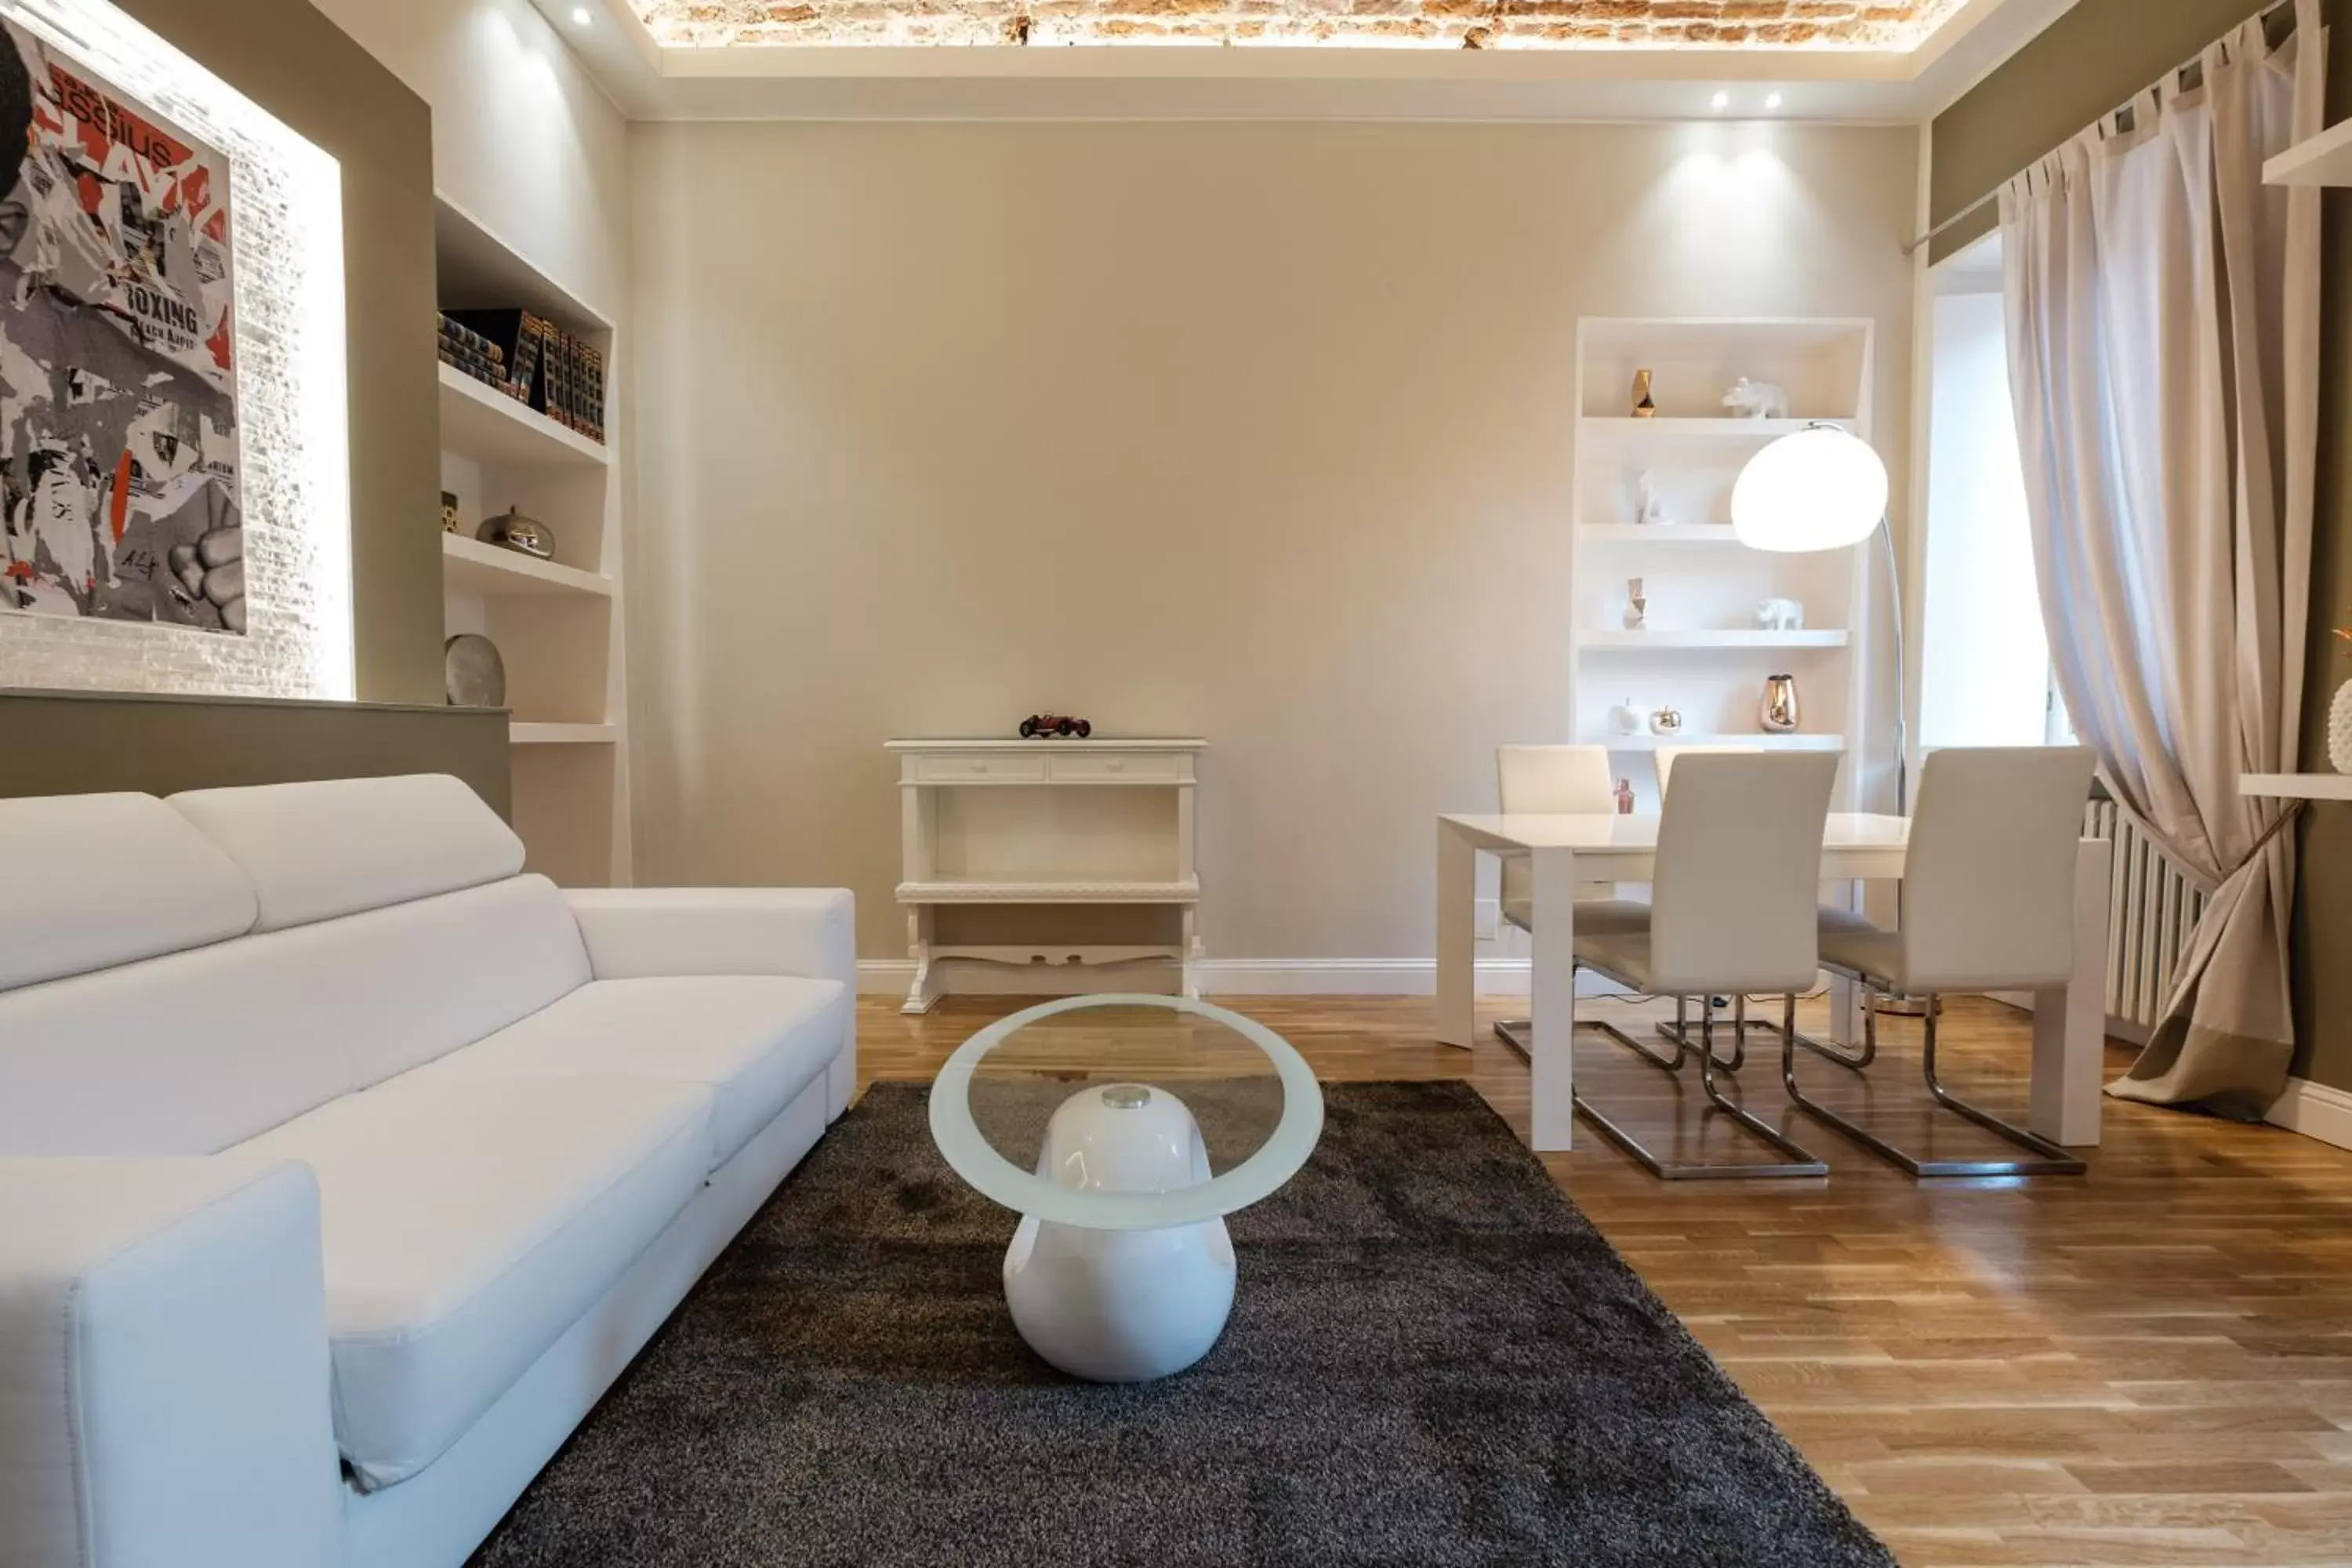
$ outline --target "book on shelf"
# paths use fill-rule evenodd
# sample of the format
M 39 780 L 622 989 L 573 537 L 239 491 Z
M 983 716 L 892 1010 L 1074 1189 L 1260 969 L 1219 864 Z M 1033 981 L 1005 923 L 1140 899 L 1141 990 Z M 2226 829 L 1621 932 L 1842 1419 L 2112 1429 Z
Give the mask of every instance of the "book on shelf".
M 520 395 L 509 369 L 511 360 L 504 346 L 443 313 L 438 320 L 438 353 L 440 360 L 469 377 L 509 395 Z
M 506 388 L 538 413 L 602 445 L 604 439 L 602 353 L 545 318 L 529 310 L 519 309 L 457 310 L 446 313 L 445 321 L 487 342 L 505 367 Z

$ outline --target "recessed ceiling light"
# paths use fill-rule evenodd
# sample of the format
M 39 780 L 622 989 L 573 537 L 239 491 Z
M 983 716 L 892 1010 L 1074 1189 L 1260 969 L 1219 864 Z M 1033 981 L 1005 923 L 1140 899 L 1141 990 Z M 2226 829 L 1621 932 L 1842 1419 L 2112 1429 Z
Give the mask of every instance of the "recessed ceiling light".
M 1730 94 L 1727 91 L 1718 91 L 1713 97 L 1710 107 L 1718 111 L 1728 108 L 1731 100 Z
M 1765 107 L 1769 110 L 1776 110 L 1781 107 L 1784 101 L 1783 95 L 1775 91 L 1765 100 Z
M 591 25 L 593 19 L 592 11 L 585 5 L 575 5 L 572 11 L 571 16 L 572 22 L 577 26 L 584 27 Z

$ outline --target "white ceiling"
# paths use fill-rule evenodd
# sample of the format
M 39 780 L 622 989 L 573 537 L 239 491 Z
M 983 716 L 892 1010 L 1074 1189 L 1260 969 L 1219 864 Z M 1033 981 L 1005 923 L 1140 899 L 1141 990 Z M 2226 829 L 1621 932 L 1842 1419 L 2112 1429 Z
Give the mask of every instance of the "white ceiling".
M 1719 118 L 1914 124 L 1930 119 L 2072 6 L 2076 0 L 1969 0 L 1931 38 L 1916 49 L 1675 48 L 1423 49 L 1331 47 L 1212 47 L 782 46 L 664 48 L 625 0 L 532 0 L 634 120 L 1271 120 L 1634 121 Z

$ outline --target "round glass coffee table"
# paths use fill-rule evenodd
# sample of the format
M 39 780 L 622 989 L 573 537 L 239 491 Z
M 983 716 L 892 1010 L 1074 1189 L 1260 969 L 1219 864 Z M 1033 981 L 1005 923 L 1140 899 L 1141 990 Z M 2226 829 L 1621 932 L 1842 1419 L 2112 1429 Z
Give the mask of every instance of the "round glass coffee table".
M 1301 1168 L 1320 1137 L 1324 1103 L 1311 1069 L 1288 1043 L 1256 1021 L 1205 1002 L 1165 995 L 1108 994 L 1060 998 L 1008 1016 L 971 1037 L 940 1068 L 929 1100 L 931 1133 L 948 1164 L 982 1195 L 1022 1215 L 1004 1260 L 1005 1294 L 1016 1328 L 1043 1358 L 1066 1373 L 1092 1381 L 1126 1384 L 1165 1376 L 1193 1364 L 1214 1344 L 1233 1307 L 1237 1262 L 1223 1216 L 1272 1194 Z M 1186 1086 L 1184 1094 L 1143 1079 L 1148 1076 Z

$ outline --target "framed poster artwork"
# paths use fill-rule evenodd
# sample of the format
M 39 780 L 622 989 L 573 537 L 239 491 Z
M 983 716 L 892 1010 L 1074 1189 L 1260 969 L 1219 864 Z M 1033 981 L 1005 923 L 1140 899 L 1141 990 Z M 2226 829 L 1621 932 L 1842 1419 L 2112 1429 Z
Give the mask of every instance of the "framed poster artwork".
M 32 31 L 0 24 L 0 612 L 152 623 L 235 636 L 247 631 L 233 312 L 233 250 L 229 160 L 112 86 L 104 77 Z

